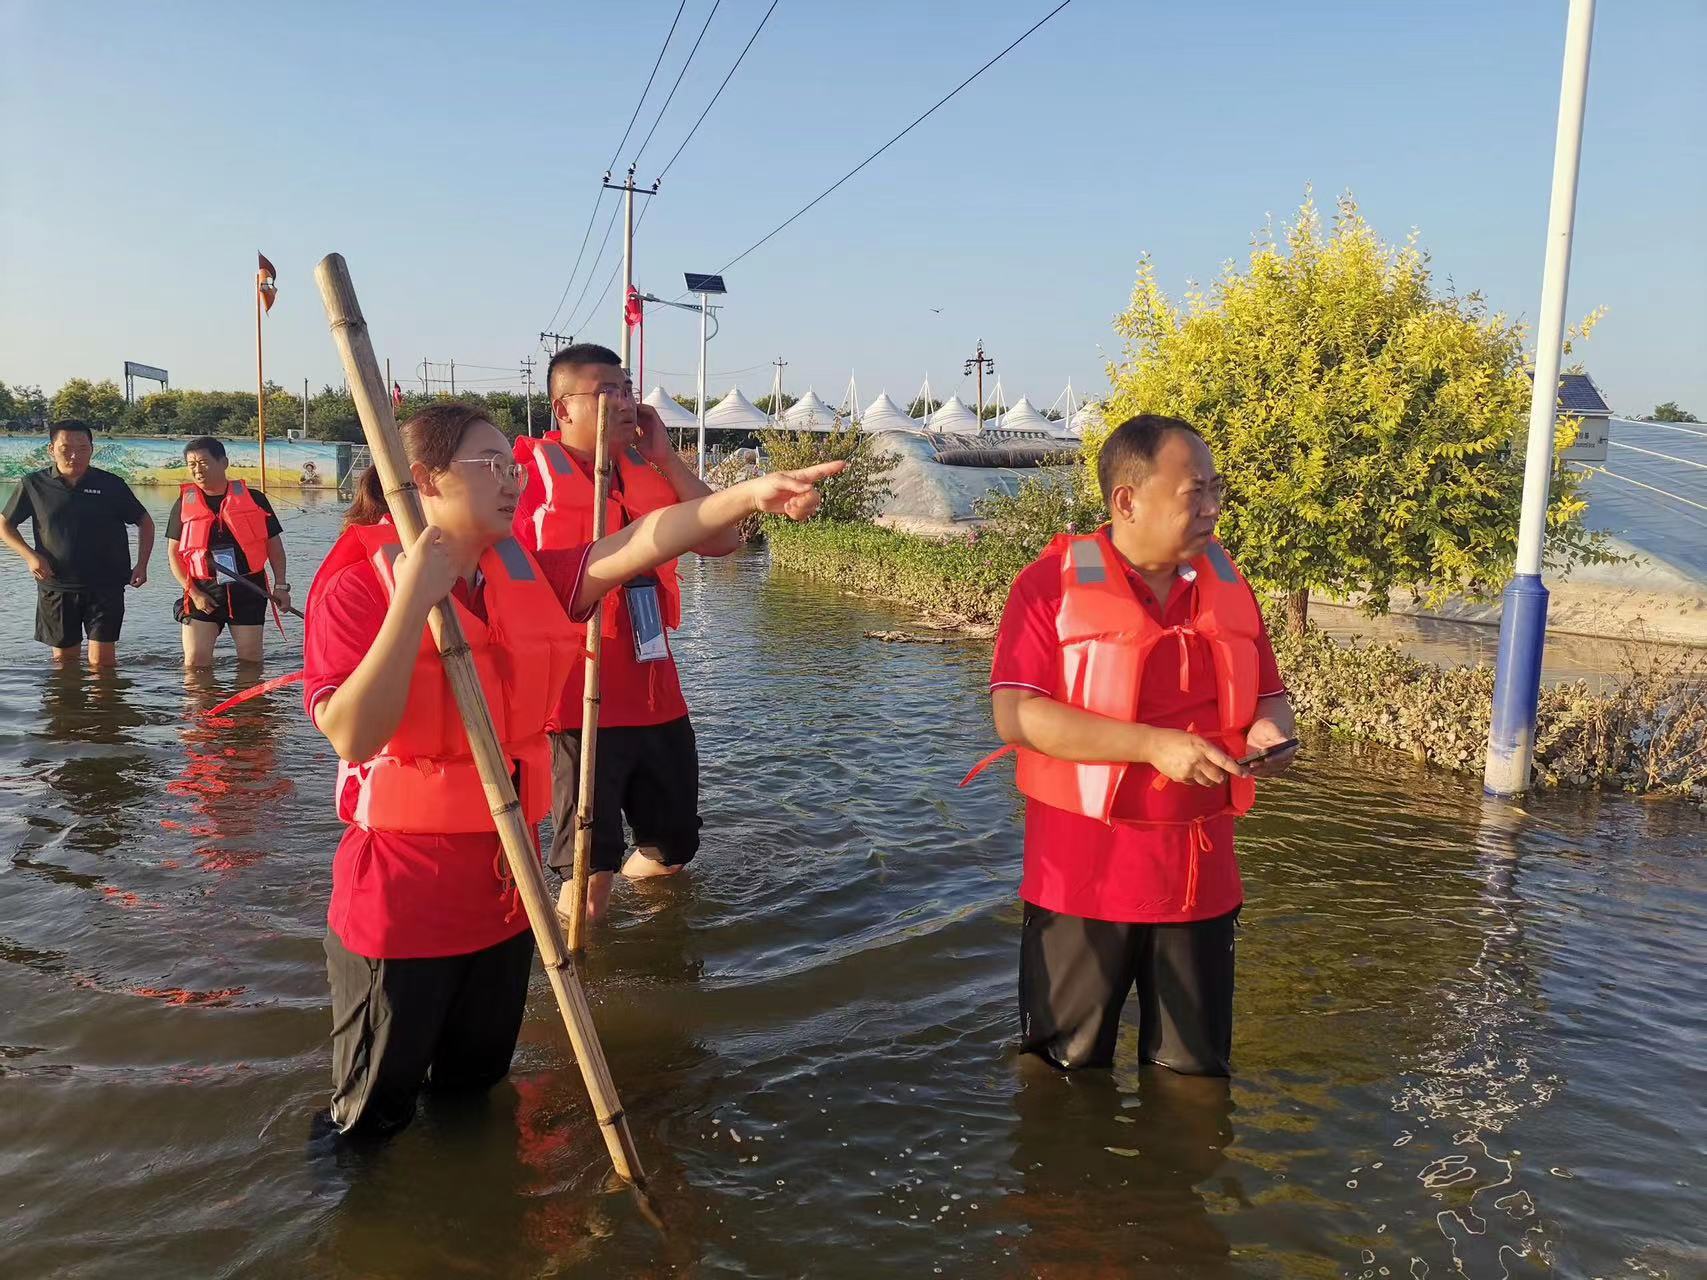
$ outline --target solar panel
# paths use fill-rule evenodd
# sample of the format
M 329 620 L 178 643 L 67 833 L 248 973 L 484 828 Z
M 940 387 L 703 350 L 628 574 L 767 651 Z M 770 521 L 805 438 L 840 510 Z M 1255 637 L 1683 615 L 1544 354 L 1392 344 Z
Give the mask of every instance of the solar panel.
M 1612 410 L 1586 373 L 1565 373 L 1560 375 L 1558 402 L 1560 411 L 1570 414 L 1610 415 Z
M 1608 414 L 1612 411 L 1586 374 L 1561 374 L 1559 398 L 1561 407 L 1567 411 L 1577 413 Z
M 688 292 L 708 294 L 725 294 L 727 291 L 721 276 L 716 274 L 684 273 Z

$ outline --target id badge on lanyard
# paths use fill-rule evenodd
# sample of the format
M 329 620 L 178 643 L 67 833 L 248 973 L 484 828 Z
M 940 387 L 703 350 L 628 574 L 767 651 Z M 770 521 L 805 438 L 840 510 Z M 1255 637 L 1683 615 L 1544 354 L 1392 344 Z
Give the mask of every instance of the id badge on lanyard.
M 235 546 L 223 546 L 211 549 L 211 557 L 214 564 L 218 569 L 223 569 L 229 576 L 234 578 L 240 576 L 237 563 L 237 550 Z
M 671 657 L 661 608 L 660 585 L 655 577 L 647 575 L 628 582 L 623 588 L 636 660 L 641 663 L 659 662 Z

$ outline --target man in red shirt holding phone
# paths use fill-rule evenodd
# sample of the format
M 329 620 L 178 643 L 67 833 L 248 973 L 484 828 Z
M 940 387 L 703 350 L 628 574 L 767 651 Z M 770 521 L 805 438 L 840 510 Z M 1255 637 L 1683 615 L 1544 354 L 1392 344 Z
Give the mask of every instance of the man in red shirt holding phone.
M 604 632 L 592 845 L 586 911 L 592 921 L 603 916 L 617 871 L 634 880 L 678 873 L 700 847 L 699 770 L 696 739 L 667 635 L 680 625 L 680 592 L 673 560 L 606 597 L 599 619 Z M 606 530 L 612 533 L 651 511 L 703 497 L 711 491 L 677 455 L 655 410 L 635 400 L 632 384 L 615 351 L 584 342 L 560 350 L 550 362 L 546 377 L 554 428 L 542 438 L 515 441 L 515 458 L 527 468 L 526 484 L 515 514 L 514 535 L 532 552 L 554 550 L 591 541 L 599 397 L 608 396 L 612 471 Z M 566 878 L 557 909 L 569 918 L 584 676 L 578 670 L 566 686 L 553 726 L 554 763 L 553 838 L 547 862 Z M 728 529 L 693 551 L 704 556 L 725 556 L 741 546 L 739 534 Z M 624 829 L 624 818 L 633 834 L 632 853 Z
M 1014 581 L 998 635 L 990 684 L 997 733 L 1018 755 L 1017 782 L 1026 795 L 1020 995 L 1023 1049 L 1063 1069 L 1111 1065 L 1123 1004 L 1137 987 L 1141 1059 L 1187 1074 L 1227 1077 L 1230 1071 L 1235 924 L 1243 898 L 1233 841 L 1234 819 L 1252 805 L 1254 777 L 1284 771 L 1296 750 L 1293 714 L 1254 595 L 1214 536 L 1223 489 L 1208 446 L 1186 421 L 1142 414 L 1116 427 L 1099 455 L 1099 483 L 1111 522 L 1087 537 L 1062 536 Z

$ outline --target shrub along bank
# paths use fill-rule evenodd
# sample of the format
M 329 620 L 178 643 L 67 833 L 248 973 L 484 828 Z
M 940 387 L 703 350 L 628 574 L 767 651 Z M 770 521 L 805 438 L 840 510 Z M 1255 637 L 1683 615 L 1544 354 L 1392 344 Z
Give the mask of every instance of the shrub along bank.
M 1374 643 L 1341 646 L 1312 625 L 1298 637 L 1287 633 L 1279 606 L 1269 616 L 1276 652 L 1301 717 L 1337 733 L 1370 740 L 1454 771 L 1475 774 L 1483 767 L 1494 674 L 1487 667 L 1443 667 L 1413 659 L 1393 646 Z M 1707 653 L 1688 651 L 1674 657 L 1630 666 L 1623 681 L 1611 689 L 1592 689 L 1584 682 L 1548 686 L 1542 693 L 1536 743 L 1537 776 L 1549 785 L 1604 786 L 1643 792 L 1671 792 L 1707 801 Z M 816 521 L 803 525 L 773 522 L 766 529 L 773 565 L 833 582 L 851 591 L 904 603 L 924 611 L 934 625 L 987 634 L 999 619 L 1012 578 L 1036 555 L 1036 548 L 989 532 L 945 542 L 865 524 Z

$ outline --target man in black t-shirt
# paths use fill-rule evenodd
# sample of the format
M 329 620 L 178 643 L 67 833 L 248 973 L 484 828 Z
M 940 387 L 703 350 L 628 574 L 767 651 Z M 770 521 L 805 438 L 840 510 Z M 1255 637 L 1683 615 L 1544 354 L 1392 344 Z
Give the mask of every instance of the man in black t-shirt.
M 24 559 L 38 585 L 36 639 L 51 647 L 58 662 L 74 661 L 86 634 L 91 666 L 113 665 L 124 612 L 124 588 L 144 586 L 155 534 L 154 522 L 126 483 L 115 474 L 89 466 L 93 451 L 92 428 L 80 421 L 60 421 L 50 427 L 51 466 L 23 477 L 0 513 L 0 541 Z M 126 525 L 138 526 L 137 559 L 133 569 Z M 35 546 L 27 544 L 17 528 L 27 520 L 33 523 Z
M 240 662 L 260 662 L 268 602 L 288 610 L 291 604 L 281 526 L 265 494 L 242 483 L 235 489 L 227 477 L 228 459 L 223 444 L 213 437 L 199 437 L 185 445 L 184 456 L 193 484 L 184 486 L 167 519 L 167 564 L 183 590 L 174 607 L 174 616 L 181 624 L 186 667 L 210 667 L 217 635 L 229 625 Z M 270 567 L 274 586 L 268 587 L 266 568 Z M 185 499 L 192 499 L 191 511 L 185 512 Z

